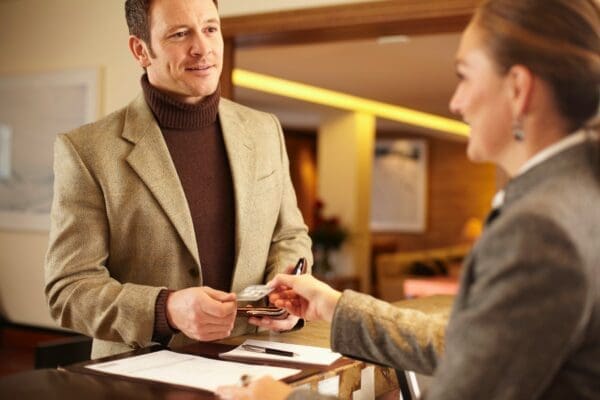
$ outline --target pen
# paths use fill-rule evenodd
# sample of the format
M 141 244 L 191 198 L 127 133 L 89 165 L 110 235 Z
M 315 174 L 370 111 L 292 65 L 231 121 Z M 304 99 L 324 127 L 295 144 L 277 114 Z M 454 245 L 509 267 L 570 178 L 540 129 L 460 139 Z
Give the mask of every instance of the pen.
M 281 350 L 277 349 L 259 346 L 246 344 L 242 344 L 241 348 L 248 351 L 268 354 L 284 356 L 290 357 L 294 357 L 296 354 L 290 351 Z
M 301 257 L 298 261 L 292 273 L 294 275 L 298 275 L 302 274 L 305 270 L 306 260 L 304 257 Z

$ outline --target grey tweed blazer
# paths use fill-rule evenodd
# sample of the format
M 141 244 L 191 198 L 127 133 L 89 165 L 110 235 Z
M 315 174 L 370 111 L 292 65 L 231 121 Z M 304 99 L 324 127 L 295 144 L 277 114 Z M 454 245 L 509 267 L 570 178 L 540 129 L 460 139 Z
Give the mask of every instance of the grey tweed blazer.
M 505 191 L 505 201 L 498 216 L 490 223 L 465 263 L 459 293 L 455 301 L 444 340 L 441 336 L 438 322 L 416 311 L 398 308 L 368 296 L 348 291 L 343 294 L 334 314 L 331 339 L 333 349 L 347 355 L 395 367 L 435 375 L 426 399 L 470 400 L 531 399 L 600 399 L 600 145 L 591 133 L 588 141 L 567 149 L 534 167 L 511 181 Z M 314 393 L 296 392 L 289 399 L 320 398 Z

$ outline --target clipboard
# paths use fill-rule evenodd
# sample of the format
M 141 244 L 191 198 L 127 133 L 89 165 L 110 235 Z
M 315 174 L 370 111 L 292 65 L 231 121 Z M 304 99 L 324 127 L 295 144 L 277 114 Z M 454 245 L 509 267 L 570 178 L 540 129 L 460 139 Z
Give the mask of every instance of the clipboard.
M 85 368 L 90 365 L 103 363 L 164 350 L 168 350 L 183 354 L 195 355 L 222 361 L 218 354 L 229 351 L 238 346 L 218 343 L 211 343 L 199 342 L 174 350 L 161 345 L 157 345 L 117 355 L 84 362 L 71 365 L 63 368 L 63 370 L 74 373 L 81 376 L 81 380 L 90 379 L 85 376 L 95 375 L 99 379 L 117 380 L 121 381 L 147 385 L 154 391 L 169 393 L 174 392 L 194 392 L 198 399 L 215 399 L 215 394 L 210 391 L 177 384 L 163 382 L 108 373 L 97 370 Z M 257 361 L 245 360 L 245 364 L 252 364 L 285 367 L 298 369 L 302 370 L 296 374 L 281 380 L 289 385 L 312 376 L 323 372 L 323 368 L 308 368 L 304 365 L 294 365 L 287 363 Z

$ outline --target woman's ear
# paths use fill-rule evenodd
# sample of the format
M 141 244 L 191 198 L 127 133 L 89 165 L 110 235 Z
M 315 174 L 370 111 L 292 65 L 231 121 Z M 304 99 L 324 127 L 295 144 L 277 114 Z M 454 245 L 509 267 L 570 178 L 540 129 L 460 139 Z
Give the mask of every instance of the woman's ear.
M 534 88 L 535 79 L 533 74 L 530 69 L 522 65 L 514 65 L 508 70 L 507 79 L 508 91 L 511 104 L 513 118 L 516 120 L 522 119 L 526 115 L 529 110 Z
M 128 42 L 130 50 L 134 57 L 142 68 L 148 67 L 151 63 L 148 49 L 145 42 L 136 36 L 131 35 Z

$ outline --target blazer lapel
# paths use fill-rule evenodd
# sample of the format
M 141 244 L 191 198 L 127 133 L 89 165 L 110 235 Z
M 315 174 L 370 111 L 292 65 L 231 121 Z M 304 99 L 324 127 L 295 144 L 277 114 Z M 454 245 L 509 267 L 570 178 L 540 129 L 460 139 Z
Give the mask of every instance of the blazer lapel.
M 184 192 L 164 138 L 143 96 L 141 94 L 128 108 L 122 136 L 135 145 L 126 160 L 154 196 L 174 226 L 199 267 L 199 257 L 192 219 Z
M 234 109 L 226 99 L 221 99 L 219 106 L 219 118 L 230 165 L 235 198 L 235 210 L 236 220 L 235 241 L 236 251 L 234 264 L 237 270 L 237 265 L 242 242 L 246 233 L 250 232 L 251 227 L 247 226 L 247 217 L 252 212 L 251 207 L 251 196 L 253 184 L 255 180 L 255 174 L 256 160 L 254 150 L 254 143 L 241 115 L 237 112 Z

